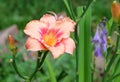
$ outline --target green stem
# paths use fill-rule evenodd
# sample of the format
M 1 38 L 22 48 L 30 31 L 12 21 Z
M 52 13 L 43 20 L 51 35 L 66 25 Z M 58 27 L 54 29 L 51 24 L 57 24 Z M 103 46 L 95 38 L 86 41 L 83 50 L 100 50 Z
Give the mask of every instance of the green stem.
M 50 80 L 52 82 L 57 82 L 54 69 L 52 67 L 51 63 L 47 60 L 45 60 L 45 62 L 47 66 L 49 74 Z
M 76 82 L 79 82 L 79 55 L 78 57 L 79 53 L 79 49 L 78 51 L 79 47 L 79 42 L 77 42 L 76 45 Z
M 103 82 L 107 82 L 106 81 L 107 74 L 115 60 L 118 55 L 117 53 L 116 55 L 117 50 L 119 46 L 119 44 L 120 36 L 118 34 L 117 38 L 116 47 L 114 52 L 114 56 L 113 54 L 112 57 L 109 63 L 108 64 L 108 65 L 105 71 L 104 72 Z M 120 27 L 118 27 L 118 31 L 120 35 Z
M 16 72 L 21 78 L 26 79 L 26 77 L 25 77 L 19 72 L 16 64 L 15 55 L 13 55 L 13 60 L 12 64 Z
M 90 0 L 88 3 L 88 4 L 82 14 L 79 16 L 78 17 L 76 20 L 76 22 L 79 22 L 81 19 L 85 14 L 89 8 L 93 1 L 94 0 Z
M 84 11 L 79 18 L 82 18 L 87 11 L 89 7 L 93 1 L 94 0 L 89 1 L 89 2 L 87 6 Z
M 66 76 L 68 75 L 63 69 L 57 78 L 57 81 L 59 82 L 61 80 Z
M 48 51 L 47 51 L 45 52 L 44 53 L 42 59 L 41 57 L 42 55 L 41 54 L 43 53 L 39 52 L 38 51 L 37 64 L 35 70 L 32 74 L 29 79 L 31 81 L 34 76 L 37 72 L 39 70 L 40 70 L 41 67 L 44 61 L 46 56 L 47 56 Z M 41 58 L 41 62 L 40 60 Z
M 47 55 L 48 51 L 47 51 L 45 52 L 44 53 L 42 59 L 40 62 L 38 68 L 39 66 L 39 70 L 40 70 L 43 63 Z
M 37 73 L 39 64 L 40 58 L 42 56 L 42 52 L 38 52 L 37 63 L 35 70 L 30 77 L 30 82 L 32 80 L 33 76 Z
M 24 76 L 19 72 L 17 67 L 15 58 L 16 54 L 13 55 L 13 60 L 12 64 L 16 72 L 19 76 L 25 80 L 25 82 L 31 82 L 32 79 L 37 72 L 41 67 L 44 61 L 46 56 L 47 56 L 48 51 L 44 52 L 43 57 L 42 56 L 42 52 L 38 52 L 37 63 L 35 70 L 30 77 Z M 39 60 L 41 59 L 41 61 Z M 41 57 L 42 57 L 43 58 L 41 58 Z
M 94 77 L 95 69 L 96 65 L 95 67 L 95 62 L 96 60 L 94 55 L 93 57 L 93 64 L 92 75 L 92 82 L 94 82 Z
M 119 76 L 120 76 L 120 73 L 117 74 L 113 76 L 113 77 L 108 80 L 107 81 L 107 82 L 111 81 Z

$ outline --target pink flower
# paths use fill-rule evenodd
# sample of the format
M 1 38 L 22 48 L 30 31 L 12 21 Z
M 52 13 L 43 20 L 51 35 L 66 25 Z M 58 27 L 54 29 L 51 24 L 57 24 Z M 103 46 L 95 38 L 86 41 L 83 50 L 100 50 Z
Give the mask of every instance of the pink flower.
M 25 34 L 27 34 L 29 37 L 25 45 L 26 49 L 31 51 L 48 50 L 52 53 L 53 57 L 56 58 L 58 57 L 65 52 L 72 54 L 75 48 L 75 44 L 73 40 L 70 37 L 70 32 L 74 32 L 75 22 L 71 20 L 71 19 L 67 17 L 61 18 L 61 19 L 49 14 L 44 15 L 40 20 L 33 20 L 29 22 L 26 26 L 24 30 Z

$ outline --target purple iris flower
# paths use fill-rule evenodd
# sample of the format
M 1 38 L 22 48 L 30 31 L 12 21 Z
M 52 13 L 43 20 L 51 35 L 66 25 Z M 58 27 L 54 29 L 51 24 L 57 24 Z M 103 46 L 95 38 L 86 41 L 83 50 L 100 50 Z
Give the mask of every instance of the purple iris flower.
M 105 27 L 106 20 L 104 19 L 105 20 L 101 21 L 97 27 L 97 29 L 94 37 L 93 38 L 92 42 L 94 43 L 94 54 L 97 56 L 102 56 L 103 52 L 105 52 L 107 49 L 106 45 L 107 47 L 107 40 L 106 35 L 107 37 L 107 31 Z

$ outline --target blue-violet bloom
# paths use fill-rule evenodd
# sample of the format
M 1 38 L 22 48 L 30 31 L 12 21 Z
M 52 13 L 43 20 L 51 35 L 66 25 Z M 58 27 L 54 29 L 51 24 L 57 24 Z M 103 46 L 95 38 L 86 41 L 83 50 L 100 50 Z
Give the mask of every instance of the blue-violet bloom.
M 95 56 L 102 56 L 103 52 L 105 52 L 107 49 L 106 45 L 107 47 L 107 37 L 106 39 L 107 35 L 107 31 L 105 27 L 106 21 L 106 19 L 102 20 L 104 21 L 101 21 L 97 27 L 97 29 L 94 37 L 92 41 L 94 44 L 94 52 Z

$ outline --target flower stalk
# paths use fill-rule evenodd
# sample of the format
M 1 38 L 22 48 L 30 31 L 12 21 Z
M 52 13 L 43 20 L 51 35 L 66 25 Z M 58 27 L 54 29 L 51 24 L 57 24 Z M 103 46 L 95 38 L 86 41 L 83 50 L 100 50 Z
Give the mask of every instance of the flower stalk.
M 32 79 L 36 73 L 40 70 L 43 63 L 47 55 L 48 51 L 42 52 L 38 51 L 37 63 L 36 67 L 34 71 L 31 75 L 32 76 L 25 76 L 20 73 L 18 68 L 17 68 L 15 56 L 17 55 L 13 55 L 13 60 L 12 64 L 16 72 L 21 78 L 25 80 L 25 82 L 31 82 Z M 43 56 L 43 57 L 42 58 L 42 56 Z
M 19 71 L 18 66 L 17 68 L 16 62 L 15 55 L 13 55 L 13 60 L 12 64 L 16 72 L 21 78 L 26 79 L 28 77 L 23 76 Z
M 35 74 L 38 72 L 38 70 L 40 70 L 42 65 L 47 55 L 48 51 L 43 52 L 43 55 L 42 52 L 38 51 L 37 64 L 35 69 L 34 72 L 31 75 L 29 79 L 31 81 Z M 42 56 L 43 56 L 43 57 Z M 41 57 L 42 57 L 42 58 Z M 41 61 L 40 60 L 41 60 Z
M 37 72 L 39 70 L 40 70 L 41 67 L 47 55 L 48 51 L 43 52 L 41 51 L 42 52 L 38 51 L 38 54 L 36 67 L 34 71 L 31 75 L 29 78 L 29 76 L 25 76 L 20 73 L 16 63 L 16 60 L 17 48 L 15 45 L 14 39 L 10 34 L 8 37 L 9 47 L 13 54 L 13 59 L 12 64 L 16 72 L 19 76 L 20 77 L 26 81 L 24 82 L 31 82 L 32 79 Z
M 109 62 L 104 72 L 103 81 L 104 82 L 106 82 L 107 78 L 107 75 L 110 69 L 118 55 L 117 52 L 119 46 L 120 36 L 118 34 L 117 38 L 116 45 L 114 52 L 114 56 L 113 54 L 112 57 Z M 120 26 L 118 26 L 118 32 L 120 35 Z

